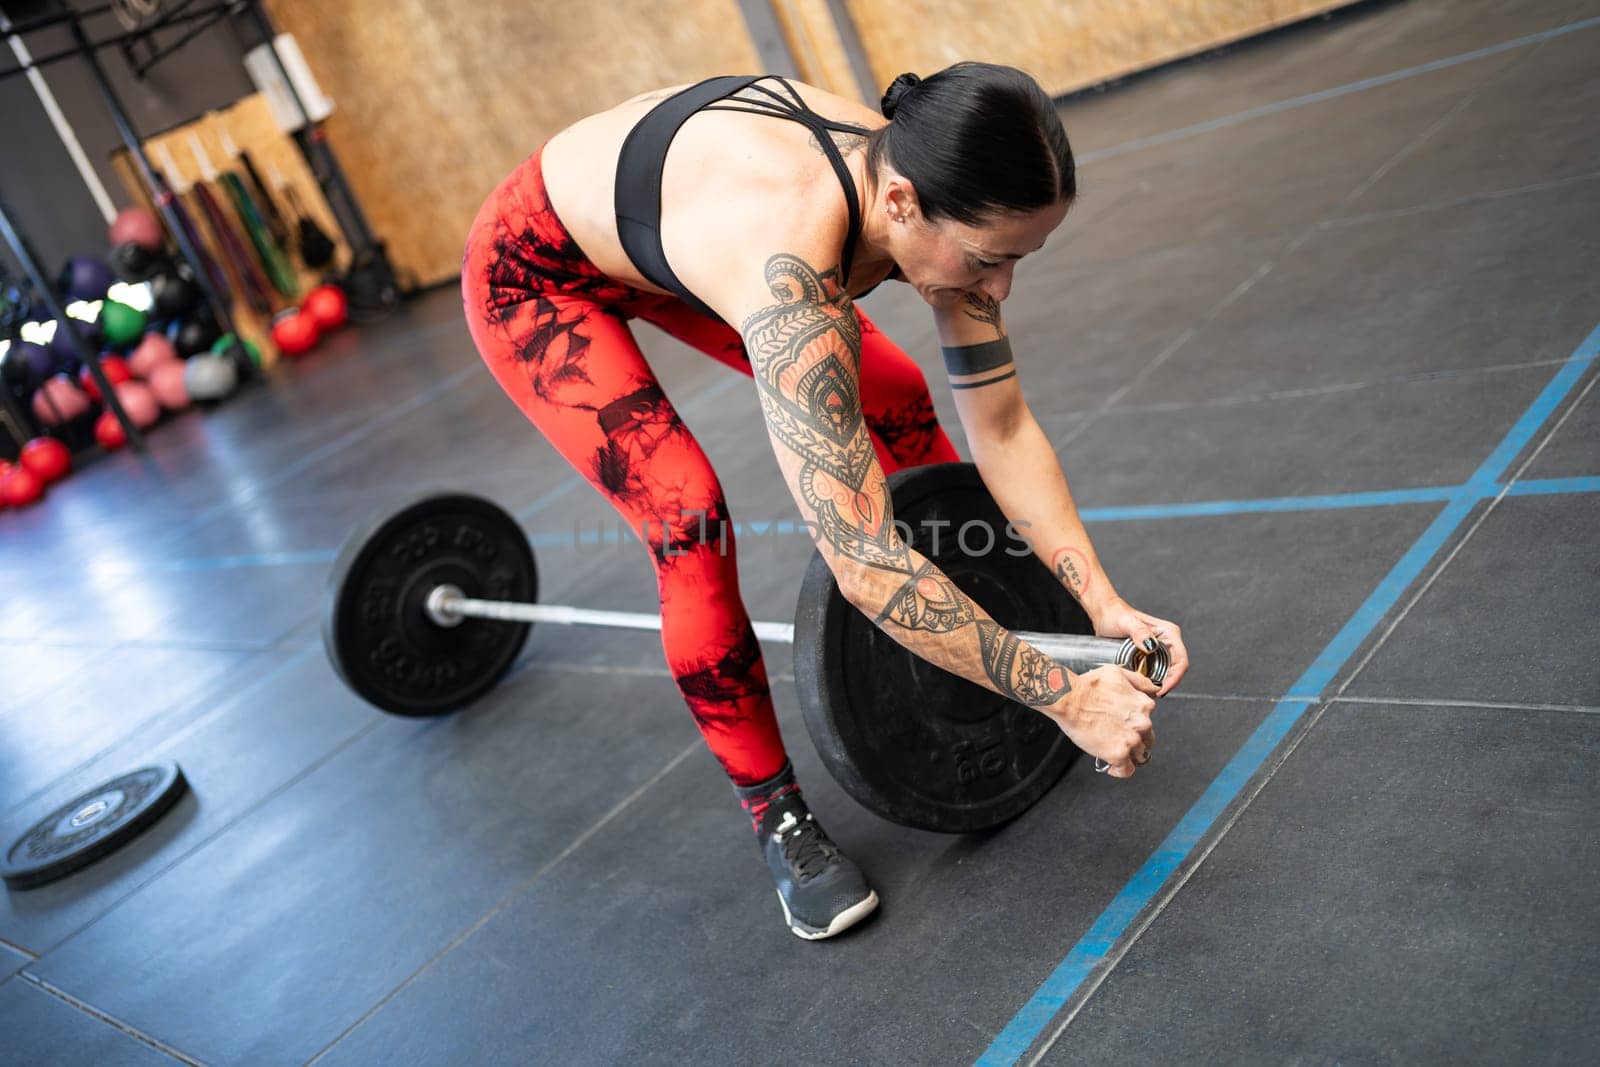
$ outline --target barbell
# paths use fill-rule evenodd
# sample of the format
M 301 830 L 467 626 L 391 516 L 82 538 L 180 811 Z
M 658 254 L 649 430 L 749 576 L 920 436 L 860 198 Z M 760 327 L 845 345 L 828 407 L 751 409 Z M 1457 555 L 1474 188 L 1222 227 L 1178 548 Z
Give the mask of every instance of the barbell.
M 1026 810 L 1058 780 L 1079 751 L 1046 716 L 936 667 L 905 649 L 844 600 L 821 554 L 814 554 L 802 584 L 794 623 L 754 622 L 758 640 L 794 645 L 794 676 L 806 726 L 828 771 L 865 807 L 903 824 L 942 832 L 968 832 L 997 826 Z M 660 630 L 660 616 L 537 603 L 538 569 L 529 539 L 506 511 L 479 496 L 448 492 L 425 494 L 367 523 L 349 538 L 330 574 L 322 637 L 333 667 L 355 693 L 382 710 L 411 718 L 444 715 L 469 705 L 495 686 L 520 654 L 533 624 Z M 1130 641 L 1095 637 L 1086 615 L 1007 523 L 972 465 L 955 463 L 907 469 L 889 479 L 896 519 L 907 539 L 1001 624 L 1076 673 L 1114 662 L 1161 682 L 1169 663 L 1164 647 L 1150 654 Z

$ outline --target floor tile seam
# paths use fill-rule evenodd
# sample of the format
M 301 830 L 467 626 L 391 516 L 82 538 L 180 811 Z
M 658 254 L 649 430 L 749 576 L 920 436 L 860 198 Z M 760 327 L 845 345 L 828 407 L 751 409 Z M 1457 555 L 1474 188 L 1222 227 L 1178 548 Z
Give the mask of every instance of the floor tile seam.
M 315 620 L 319 622 L 327 615 L 325 599 L 329 594 L 325 591 L 327 583 L 325 579 L 316 601 L 316 607 L 301 616 L 293 623 L 272 639 L 268 647 L 272 651 L 280 650 L 289 642 L 292 636 L 308 622 Z M 303 642 L 307 644 L 321 644 L 318 642 Z
M 390 480 L 364 481 L 360 489 L 354 494 L 337 489 L 290 489 L 285 492 L 268 492 L 252 504 L 276 504 L 283 503 L 303 505 L 317 504 L 328 500 L 341 501 L 351 496 L 362 497 L 374 497 L 417 492 L 430 488 L 459 490 L 473 480 L 486 480 L 494 477 L 514 475 L 526 475 L 529 471 L 529 462 L 489 466 L 474 466 L 469 476 L 454 480 L 447 476 L 418 480 L 398 476 Z M 545 444 L 546 440 L 530 427 L 530 434 L 525 440 L 537 447 Z M 552 449 L 550 457 L 554 460 L 561 459 Z M 536 461 L 541 457 L 529 457 L 529 461 Z
M 1085 165 L 1227 128 L 1258 118 L 1274 115 L 1431 73 L 1501 53 L 1542 43 L 1547 40 L 1600 26 L 1600 17 L 1577 20 L 1531 34 L 1509 39 L 1495 44 L 1333 87 L 1273 102 L 1186 126 L 1129 140 L 1106 148 L 1092 150 L 1078 157 L 1078 164 Z
M 213 642 L 202 639 L 192 640 L 168 641 L 153 638 L 115 639 L 104 641 L 78 640 L 51 636 L 35 637 L 21 637 L 0 632 L 0 637 L 12 645 L 105 652 L 112 652 L 133 649 L 160 649 L 259 654 L 272 652 L 272 646 L 259 642 Z M 146 574 L 151 572 L 140 571 L 128 573 Z
M 16 976 L 35 988 L 43 995 L 48 996 L 82 1014 L 90 1017 L 131 1039 L 178 1062 L 199 1067 L 204 1067 L 203 1062 L 117 1018 L 105 1011 L 97 1008 L 32 974 L 25 969 Z
M 0 948 L 9 949 L 17 954 L 26 957 L 29 963 L 35 962 L 40 958 L 38 953 L 17 944 L 0 935 Z
M 155 713 L 102 749 L 89 755 L 63 771 L 25 797 L 0 809 L 0 826 L 24 811 L 66 779 L 86 771 L 112 754 L 152 732 L 175 723 L 227 691 L 229 677 L 219 677 L 189 698 L 173 707 Z M 185 727 L 162 744 L 170 744 L 190 733 Z M 223 699 L 222 705 L 229 708 L 233 699 Z M 209 718 L 217 712 L 203 713 L 198 718 Z M 29 704 L 37 705 L 37 698 Z
M 1127 415 L 1167 414 L 1213 408 L 1231 407 L 1288 400 L 1309 399 L 1395 385 L 1414 384 L 1437 380 L 1456 380 L 1549 367 L 1566 362 L 1563 357 L 1479 366 L 1466 366 L 1318 386 L 1245 394 L 1194 401 L 1176 401 L 1124 406 L 1098 413 L 1103 417 L 1119 417 Z M 1087 408 L 1060 412 L 1038 411 L 1035 416 L 1041 419 L 1082 418 L 1096 413 L 1096 409 Z
M 1389 221 L 1400 218 L 1470 206 L 1481 202 L 1505 199 L 1551 191 L 1600 180 L 1600 169 L 1557 179 L 1486 191 L 1411 206 L 1325 220 L 1319 226 L 1326 231 Z
M 246 820 L 324 766 L 344 751 L 378 728 L 382 720 L 373 720 L 357 728 L 350 736 L 334 745 L 328 751 L 255 802 L 236 814 L 203 838 L 137 883 L 86 922 L 59 938 L 49 951 L 54 951 L 99 924 L 144 890 L 163 878 Z M 48 962 L 48 952 L 39 961 Z
M 1600 325 L 1595 326 L 1512 427 L 1504 433 L 1467 482 L 1395 564 L 1236 753 L 1224 769 L 1023 1006 L 1017 1010 L 977 1062 L 985 1067 L 1013 1063 L 1026 1056 L 1047 1029 L 1052 1031 L 1030 1063 L 1038 1063 L 1101 984 L 1124 956 L 1148 926 L 1147 913 L 1162 910 L 1193 873 L 1187 865 L 1221 822 L 1231 826 L 1241 813 L 1240 798 L 1258 796 L 1264 767 L 1272 776 L 1321 718 L 1337 693 L 1325 693 L 1339 672 L 1453 536 L 1481 496 L 1484 485 L 1498 481 L 1600 358 Z M 1575 408 L 1573 403 L 1517 472 L 1521 473 Z M 1316 691 L 1313 695 L 1296 695 L 1303 688 Z
M 1292 238 L 1268 257 L 1253 274 L 1217 303 L 1197 322 L 1192 324 L 1152 361 L 1132 376 L 1102 402 L 1095 412 L 1066 435 L 1061 447 L 1074 440 L 1108 412 L 1116 408 L 1121 399 L 1153 374 L 1181 348 L 1215 321 L 1223 312 L 1241 299 L 1280 264 L 1289 259 L 1321 230 L 1321 224 L 1362 193 L 1369 185 L 1431 136 L 1440 120 L 1436 119 L 1403 145 L 1370 174 L 1311 223 L 1300 227 Z M 1454 114 L 1461 102 L 1457 101 L 1446 115 Z
M 1102 417 L 1116 408 L 1122 398 L 1150 377 L 1182 348 L 1220 317 L 1222 313 L 1239 301 L 1280 264 L 1306 243 L 1317 230 L 1320 222 L 1343 205 L 1344 197 L 1313 223 L 1295 227 L 1292 236 L 1274 251 L 1244 280 L 1211 306 L 1196 322 L 1192 322 L 1152 360 L 1131 376 L 1107 397 L 1081 422 L 1067 434 L 1058 449 L 1062 448 L 1084 433 Z
M 1149 363 L 1138 371 L 1102 402 L 1098 411 L 1102 413 L 1114 409 L 1123 397 L 1165 365 L 1185 344 L 1218 319 L 1222 313 L 1242 299 L 1286 257 L 1306 239 L 1309 228 L 1302 228 L 1287 243 L 1261 263 L 1248 277 L 1238 284 L 1211 307 L 1176 340 L 1165 348 Z
M 421 409 L 469 380 L 478 367 L 478 363 L 472 362 L 431 385 L 405 402 L 388 407 L 381 413 L 359 424 L 325 444 L 311 451 L 267 477 L 255 481 L 244 491 L 217 504 L 196 516 L 195 522 L 189 529 L 177 531 L 174 536 L 197 529 L 229 511 L 242 508 L 260 499 L 270 487 L 284 482 L 345 449 L 358 440 Z
M 1468 528 L 1457 538 L 1456 542 L 1375 640 L 1371 642 L 1362 657 L 1346 675 L 1333 693 L 1334 698 L 1342 697 L 1389 639 L 1477 532 L 1570 418 L 1578 409 L 1600 378 L 1592 365 L 1585 373 L 1589 376 L 1588 384 L 1565 404 L 1565 409 L 1510 477 L 1498 480 L 1499 488 L 1492 496 L 1478 495 L 1473 504 L 1489 501 Z M 1459 494 L 1463 500 L 1468 496 L 1471 482 L 1461 487 Z
M 1490 85 L 1540 50 L 1547 41 L 1539 40 L 1525 50 L 1512 51 L 1502 63 L 1464 93 L 1420 134 L 1382 165 L 1341 201 L 1341 208 L 1356 202 L 1398 166 L 1412 156 L 1465 111 Z
M 507 893 L 487 911 L 369 1008 L 325 1046 L 304 1062 L 304 1067 L 311 1067 L 378 1014 L 424 974 L 467 941 L 547 875 L 551 871 L 617 818 L 691 755 L 703 747 L 703 740 L 697 736 L 694 740 L 524 881 Z
M 1288 222 L 1269 225 L 1257 231 L 1234 231 L 1221 235 L 1180 239 L 1168 244 L 1159 244 L 1117 254 L 1083 254 L 1070 259 L 1036 261 L 1030 268 L 1025 286 L 1042 285 L 1042 278 L 1055 277 L 1059 282 L 1058 288 L 1065 287 L 1080 276 L 1090 280 L 1111 270 L 1141 265 L 1146 261 L 1174 257 L 1220 245 L 1234 245 L 1256 242 L 1265 243 L 1286 241 L 1300 231 L 1301 223 Z M 1073 255 L 1075 250 L 1067 249 L 1061 255 Z M 1097 219 L 1083 225 L 1089 226 L 1099 224 Z
M 1221 816 L 1212 823 L 1195 847 L 1181 860 L 1151 904 L 1147 906 L 1109 947 L 1089 977 L 1068 997 L 1059 1010 L 1060 1018 L 1033 1056 L 1026 1061 L 1028 1067 L 1037 1067 L 1145 932 L 1165 911 L 1291 757 L 1331 705 L 1321 701 L 1299 720 L 1275 750 L 1269 763 L 1259 768 L 1246 789 L 1235 796 Z
M 1486 700 L 1467 700 L 1456 698 L 1433 698 L 1378 696 L 1337 696 L 1330 699 L 1330 704 L 1370 705 L 1473 710 L 1537 712 L 1581 714 L 1600 714 L 1600 706 L 1496 701 Z
M 159 742 L 155 747 L 174 745 L 192 734 L 194 729 L 231 709 L 241 694 L 226 697 L 231 680 L 223 674 L 188 699 L 153 715 L 130 732 L 60 773 L 51 781 L 19 801 L 0 810 L 0 824 L 15 817 L 53 789 L 63 780 L 85 772 L 121 749 L 152 733 L 172 725 L 207 704 L 215 701 L 217 705 L 209 712 L 201 713 L 178 728 L 177 732 Z M 295 655 L 270 670 L 267 675 L 248 687 L 247 691 L 270 681 L 288 670 L 299 656 Z

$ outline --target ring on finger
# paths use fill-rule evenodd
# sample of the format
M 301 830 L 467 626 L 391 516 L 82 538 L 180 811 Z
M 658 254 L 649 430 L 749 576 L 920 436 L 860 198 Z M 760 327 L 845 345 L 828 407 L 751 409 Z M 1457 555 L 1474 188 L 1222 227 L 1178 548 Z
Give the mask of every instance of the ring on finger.
M 1106 773 L 1110 768 L 1111 764 L 1108 762 L 1096 757 L 1094 761 L 1094 769 L 1095 773 Z

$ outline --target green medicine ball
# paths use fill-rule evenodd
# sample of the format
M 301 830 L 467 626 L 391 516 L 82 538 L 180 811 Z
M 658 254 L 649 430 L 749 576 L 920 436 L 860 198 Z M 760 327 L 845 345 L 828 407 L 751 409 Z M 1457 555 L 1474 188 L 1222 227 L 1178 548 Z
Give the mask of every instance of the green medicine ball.
M 147 322 L 146 314 L 127 305 L 114 301 L 106 301 L 102 308 L 99 321 L 108 347 L 119 349 L 137 342 L 142 336 Z

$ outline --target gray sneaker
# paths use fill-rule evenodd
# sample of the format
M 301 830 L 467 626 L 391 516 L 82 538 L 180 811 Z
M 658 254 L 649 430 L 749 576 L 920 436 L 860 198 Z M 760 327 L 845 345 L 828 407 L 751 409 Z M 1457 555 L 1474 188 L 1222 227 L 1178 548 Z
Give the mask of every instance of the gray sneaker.
M 840 933 L 864 919 L 877 908 L 879 901 L 858 866 L 847 858 L 828 837 L 797 792 L 773 801 L 763 814 L 760 844 L 777 888 L 787 924 L 795 935 L 808 940 L 824 939 Z

